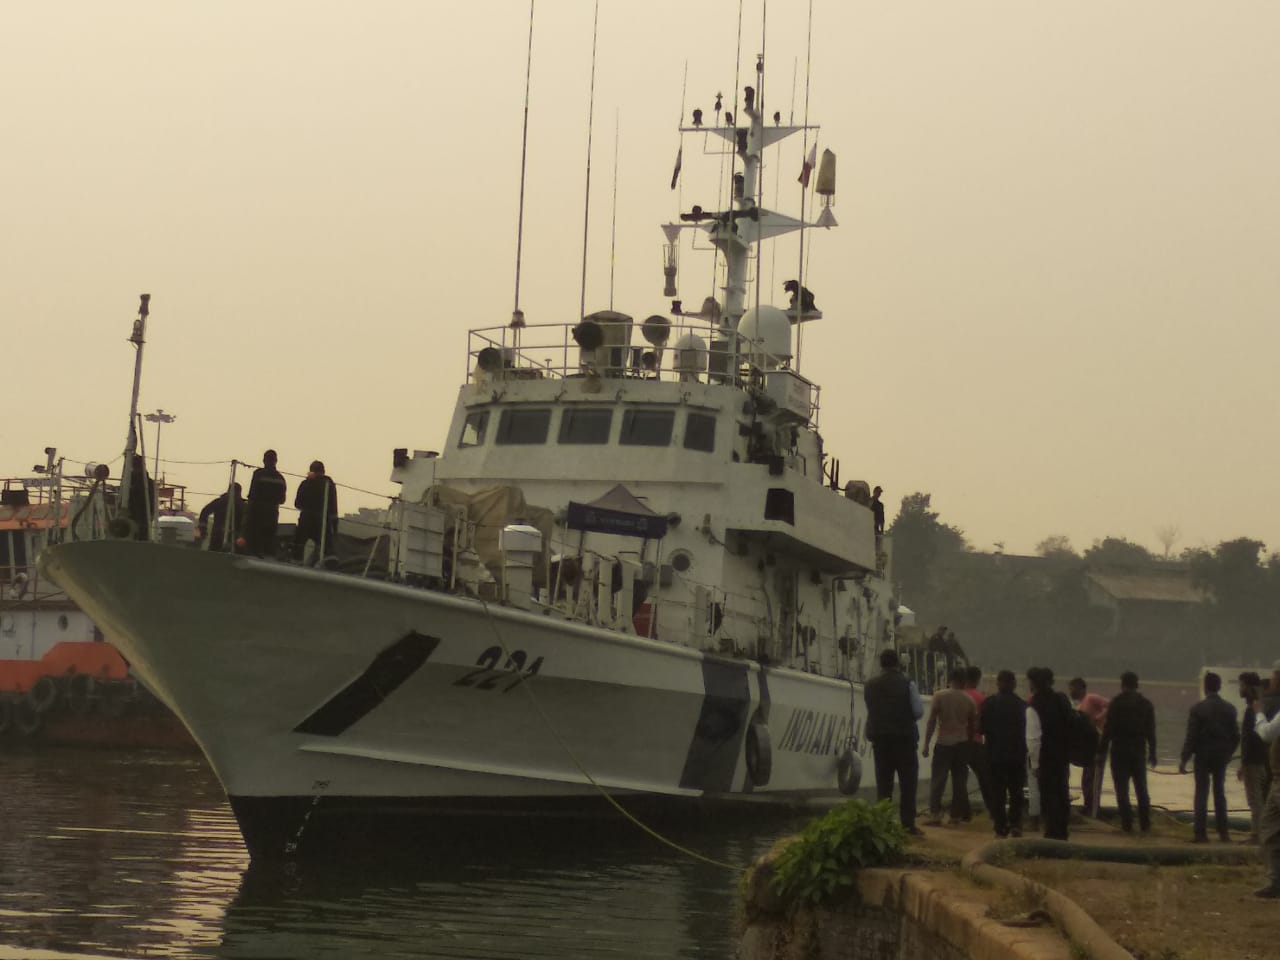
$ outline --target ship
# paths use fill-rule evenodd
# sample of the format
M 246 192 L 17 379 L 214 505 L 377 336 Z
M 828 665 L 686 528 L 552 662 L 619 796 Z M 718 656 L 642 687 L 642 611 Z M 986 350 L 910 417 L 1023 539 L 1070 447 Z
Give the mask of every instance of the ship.
M 125 659 L 83 609 L 70 600 L 59 586 L 41 574 L 35 561 L 41 550 L 67 537 L 90 539 L 105 535 L 107 516 L 117 492 L 98 464 L 87 464 L 83 476 L 65 476 L 55 447 L 46 447 L 46 464 L 37 464 L 30 474 L 5 478 L 0 486 L 0 749 L 33 745 L 194 749 L 194 743 L 182 723 L 137 680 Z M 158 505 L 167 516 L 180 517 L 185 507 L 185 488 L 169 485 L 160 487 Z
M 189 728 L 224 788 L 254 860 L 299 854 L 382 827 L 428 823 L 447 839 L 478 819 L 495 831 L 536 831 L 536 818 L 662 818 L 803 809 L 867 791 L 864 684 L 897 641 L 891 538 L 880 529 L 869 483 L 843 480 L 819 430 L 820 386 L 800 373 L 795 346 L 800 329 L 823 318 L 801 276 L 777 295 L 758 287 L 759 246 L 790 232 L 833 227 L 834 153 L 809 151 L 819 216 L 778 214 L 760 203 L 764 152 L 794 134 L 816 145 L 816 128 L 765 117 L 762 57 L 735 117 L 682 120 L 681 130 L 719 145 L 705 152 L 730 171 L 722 210 L 695 205 L 664 226 L 664 298 L 675 294 L 682 238 L 692 234 L 717 260 L 721 284 L 690 311 L 677 299 L 642 320 L 608 309 L 560 323 L 530 324 L 518 308 L 508 322 L 467 332 L 466 371 L 442 448 L 391 451 L 390 479 L 400 487 L 387 515 L 381 560 L 363 565 L 285 562 L 117 537 L 54 544 L 40 555 L 42 567 L 114 639 L 138 676 Z

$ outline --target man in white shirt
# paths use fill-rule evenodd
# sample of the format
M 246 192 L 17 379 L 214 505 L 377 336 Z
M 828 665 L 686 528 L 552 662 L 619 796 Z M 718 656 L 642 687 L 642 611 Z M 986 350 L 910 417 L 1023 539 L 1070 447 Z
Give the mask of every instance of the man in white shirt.
M 1253 894 L 1259 898 L 1280 899 L 1280 775 L 1275 775 L 1272 780 L 1268 796 L 1259 820 L 1259 838 L 1268 871 L 1268 885 Z M 1254 731 L 1269 747 L 1271 762 L 1273 771 L 1280 771 L 1280 711 L 1270 719 L 1255 726 Z M 1276 675 L 1280 675 L 1279 667 Z

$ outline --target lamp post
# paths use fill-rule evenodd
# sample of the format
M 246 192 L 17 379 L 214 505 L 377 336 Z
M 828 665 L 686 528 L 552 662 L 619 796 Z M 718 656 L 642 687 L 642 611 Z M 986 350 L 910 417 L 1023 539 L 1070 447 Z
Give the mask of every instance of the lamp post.
M 153 476 L 156 481 L 158 490 L 159 478 L 159 468 L 160 436 L 161 426 L 175 421 L 177 416 L 165 412 L 161 407 L 155 411 L 144 415 L 144 420 L 156 423 L 155 465 L 153 471 Z

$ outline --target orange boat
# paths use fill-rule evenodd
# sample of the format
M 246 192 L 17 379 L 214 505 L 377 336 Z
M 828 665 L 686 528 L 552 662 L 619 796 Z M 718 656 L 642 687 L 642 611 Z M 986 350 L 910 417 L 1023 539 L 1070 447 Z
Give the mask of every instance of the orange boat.
M 63 478 L 49 447 L 49 464 L 34 477 L 4 480 L 0 496 L 0 749 L 22 743 L 180 748 L 195 749 L 194 742 L 181 722 L 132 675 L 129 665 L 83 610 L 77 607 L 54 582 L 41 578 L 34 561 L 40 550 L 57 540 L 87 538 L 106 520 L 106 506 L 116 494 L 103 477 Z M 185 511 L 184 489 L 164 486 L 158 491 L 164 511 L 177 515 Z

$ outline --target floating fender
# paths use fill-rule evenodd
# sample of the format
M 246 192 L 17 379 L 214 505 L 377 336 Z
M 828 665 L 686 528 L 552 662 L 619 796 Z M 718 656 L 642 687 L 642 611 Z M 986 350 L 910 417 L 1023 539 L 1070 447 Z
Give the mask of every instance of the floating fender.
M 753 720 L 748 727 L 745 744 L 745 757 L 748 776 L 754 786 L 766 786 L 770 780 L 772 761 L 771 738 L 767 725 L 762 720 Z
M 52 709 L 56 704 L 59 698 L 59 688 L 56 679 L 49 675 L 43 675 L 35 682 L 27 693 L 26 699 L 38 713 L 44 713 Z
M 71 713 L 78 715 L 85 715 L 91 711 L 96 697 L 96 680 L 91 674 L 77 673 L 68 678 L 65 691 L 66 704 Z
M 13 702 L 13 727 L 17 732 L 25 737 L 32 737 L 39 733 L 43 726 L 43 716 L 35 708 L 28 699 L 24 698 Z
M 852 795 L 859 791 L 862 774 L 862 759 L 851 746 L 847 746 L 841 754 L 838 761 L 837 767 L 838 787 L 841 794 Z

